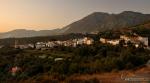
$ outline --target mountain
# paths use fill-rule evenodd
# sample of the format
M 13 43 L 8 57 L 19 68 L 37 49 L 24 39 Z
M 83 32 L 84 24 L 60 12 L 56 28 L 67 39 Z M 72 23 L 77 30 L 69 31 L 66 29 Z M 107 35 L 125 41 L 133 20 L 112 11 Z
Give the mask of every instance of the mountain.
M 145 23 L 145 22 L 150 21 L 150 14 L 143 14 L 138 12 L 128 11 L 124 11 L 124 12 L 117 14 L 112 14 L 100 12 L 96 12 L 89 15 L 80 20 L 68 25 L 68 26 L 61 28 L 63 29 L 46 30 L 37 31 L 31 30 L 19 29 L 11 31 L 4 33 L 0 33 L 0 39 L 5 38 L 16 38 L 27 37 L 44 36 L 48 36 L 61 34 L 76 33 L 89 33 L 103 31 L 114 29 L 120 29 L 128 27 L 130 27 Z
M 16 38 L 29 37 L 43 36 L 48 36 L 55 35 L 59 34 L 61 30 L 60 29 L 48 30 L 43 30 L 37 31 L 31 30 L 21 29 L 18 29 L 4 33 L 0 33 L 0 39 L 5 38 Z
M 63 28 L 65 30 L 64 33 L 89 33 L 93 32 L 102 31 L 113 29 L 118 29 L 122 28 L 129 27 L 141 24 L 145 22 L 150 21 L 150 14 L 144 14 L 137 12 L 127 11 L 125 11 L 119 14 L 112 14 L 100 12 L 91 13 L 93 14 L 87 16 L 82 19 L 71 24 Z

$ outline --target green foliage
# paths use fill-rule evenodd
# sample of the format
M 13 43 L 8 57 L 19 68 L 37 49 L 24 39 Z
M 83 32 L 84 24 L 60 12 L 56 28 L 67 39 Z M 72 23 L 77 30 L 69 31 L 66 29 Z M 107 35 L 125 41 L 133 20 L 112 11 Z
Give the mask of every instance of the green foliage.
M 15 79 L 13 78 L 15 77 L 11 76 L 10 69 L 14 66 L 19 66 L 22 70 L 15 78 L 19 80 L 20 79 L 27 79 L 31 77 L 35 77 L 35 78 L 41 74 L 46 73 L 48 73 L 52 75 L 55 74 L 69 76 L 67 75 L 78 74 L 90 74 L 94 73 L 107 72 L 126 69 L 131 69 L 139 66 L 144 64 L 150 59 L 149 55 L 150 51 L 139 48 L 136 49 L 132 47 L 125 48 L 119 45 L 117 46 L 106 45 L 100 44 L 94 44 L 90 46 L 81 46 L 74 48 L 68 47 L 64 47 L 66 48 L 61 47 L 51 50 L 42 51 L 32 50 L 22 50 L 9 48 L 7 49 L 5 48 L 0 51 L 0 76 L 1 76 L 0 80 Z M 61 61 L 54 61 L 54 58 L 60 57 L 65 59 Z M 45 58 L 41 58 L 38 56 L 46 56 Z M 54 57 L 52 58 L 47 58 L 49 57 Z
M 142 36 L 150 37 L 150 28 L 147 28 L 143 26 L 138 26 L 134 28 L 133 31 L 134 32 Z

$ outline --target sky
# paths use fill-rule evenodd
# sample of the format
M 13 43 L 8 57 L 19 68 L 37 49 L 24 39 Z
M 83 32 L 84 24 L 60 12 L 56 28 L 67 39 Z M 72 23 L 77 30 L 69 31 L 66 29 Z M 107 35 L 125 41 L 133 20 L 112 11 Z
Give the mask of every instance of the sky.
M 119 13 L 123 11 L 133 11 L 145 13 L 150 14 L 150 0 L 0 0 L 0 32 L 5 32 L 10 31 L 16 29 L 20 29 L 39 30 L 49 30 L 59 28 L 61 28 L 67 25 L 84 17 L 94 12 L 102 12 L 115 13 Z

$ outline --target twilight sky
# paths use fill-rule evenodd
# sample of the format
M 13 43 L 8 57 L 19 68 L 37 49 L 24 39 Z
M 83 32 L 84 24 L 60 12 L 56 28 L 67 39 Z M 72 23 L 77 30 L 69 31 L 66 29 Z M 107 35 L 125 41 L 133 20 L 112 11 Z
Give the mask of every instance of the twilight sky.
M 15 29 L 23 29 L 40 30 L 47 29 L 62 28 L 62 27 L 67 25 L 84 17 L 91 13 L 96 12 L 104 12 L 115 13 L 119 13 L 126 10 L 127 11 L 135 11 L 145 13 L 149 13 L 150 15 L 150 0 L 0 0 L 0 32 L 6 32 Z

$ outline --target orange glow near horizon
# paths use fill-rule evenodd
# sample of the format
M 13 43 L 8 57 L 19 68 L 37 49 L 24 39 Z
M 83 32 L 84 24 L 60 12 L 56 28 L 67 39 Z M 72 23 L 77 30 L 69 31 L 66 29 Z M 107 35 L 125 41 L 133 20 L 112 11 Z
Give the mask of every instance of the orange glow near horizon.
M 150 0 L 0 0 L 0 32 L 5 32 L 16 29 L 21 29 L 40 30 L 49 30 L 59 28 L 61 28 L 67 25 L 84 17 L 94 12 L 104 12 L 115 13 L 119 13 L 123 11 L 129 10 L 130 11 L 136 11 L 144 13 L 150 13 Z

